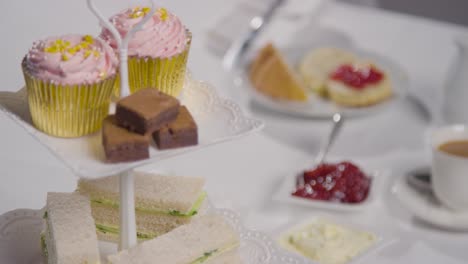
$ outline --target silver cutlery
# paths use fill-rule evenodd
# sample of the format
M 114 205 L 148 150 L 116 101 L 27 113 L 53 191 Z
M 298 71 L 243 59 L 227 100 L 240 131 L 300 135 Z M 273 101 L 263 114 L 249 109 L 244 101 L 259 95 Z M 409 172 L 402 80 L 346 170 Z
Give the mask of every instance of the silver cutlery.
M 332 128 L 328 137 L 326 141 L 322 146 L 314 161 L 314 166 L 317 166 L 324 162 L 325 158 L 328 153 L 331 146 L 334 142 L 342 127 L 344 122 L 344 117 L 339 113 L 335 113 L 332 118 L 333 124 Z M 304 186 L 304 181 L 303 174 L 301 171 L 296 177 L 296 186 Z
M 247 33 L 237 40 L 234 41 L 228 49 L 224 56 L 222 61 L 223 67 L 226 71 L 231 71 L 235 67 L 246 52 L 249 48 L 260 32 L 270 21 L 275 12 L 286 0 L 273 0 L 265 12 L 261 15 L 253 17 L 250 21 L 249 26 Z

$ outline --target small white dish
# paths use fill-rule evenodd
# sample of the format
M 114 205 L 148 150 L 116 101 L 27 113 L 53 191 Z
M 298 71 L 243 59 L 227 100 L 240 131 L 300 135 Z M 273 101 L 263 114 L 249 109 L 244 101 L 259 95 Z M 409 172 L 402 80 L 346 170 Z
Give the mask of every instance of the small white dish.
M 380 187 L 380 179 L 383 178 L 385 171 L 381 171 L 367 172 L 363 170 L 368 176 L 372 178 L 371 184 L 367 198 L 360 203 L 353 204 L 349 203 L 343 203 L 310 199 L 293 196 L 292 194 L 296 188 L 296 177 L 297 173 L 301 173 L 301 170 L 295 169 L 291 169 L 291 174 L 284 177 L 283 181 L 280 187 L 273 196 L 273 201 L 275 201 L 302 206 L 317 209 L 321 209 L 346 212 L 361 211 L 367 208 L 376 200 L 376 196 Z M 362 166 L 358 165 L 362 170 Z
M 259 130 L 263 127 L 263 122 L 246 116 L 237 104 L 229 100 L 219 97 L 214 87 L 206 82 L 194 80 L 188 75 L 185 82 L 183 93 L 181 97 L 181 103 L 189 109 L 197 123 L 199 130 L 199 144 L 196 146 L 170 150 L 158 150 L 154 146 L 150 147 L 150 158 L 141 161 L 122 163 L 105 163 L 104 158 L 104 153 L 101 143 L 101 132 L 77 138 L 59 138 L 48 135 L 36 129 L 32 123 L 29 112 L 26 93 L 24 89 L 16 93 L 0 92 L 0 112 L 4 113 L 36 140 L 44 146 L 68 167 L 79 177 L 96 178 L 117 174 L 141 166 L 211 145 L 235 139 Z
M 434 195 L 433 192 L 418 190 L 412 187 L 408 184 L 406 176 L 402 176 L 397 180 L 392 188 L 392 192 L 400 202 L 402 206 L 406 208 L 419 219 L 434 226 L 445 229 L 460 231 L 461 230 L 468 231 L 468 212 L 458 212 L 446 207 L 440 203 Z
M 406 96 L 409 85 L 409 79 L 403 68 L 393 61 L 385 56 L 358 48 L 350 43 L 344 44 L 333 41 L 323 42 L 317 40 L 304 43 L 291 45 L 280 49 L 291 67 L 296 68 L 301 58 L 311 50 L 315 48 L 326 47 L 333 47 L 342 49 L 351 52 L 361 58 L 371 60 L 388 75 L 392 83 L 393 91 L 393 97 L 385 101 L 375 105 L 364 107 L 346 107 L 340 106 L 329 100 L 321 98 L 312 92 L 308 92 L 309 98 L 307 102 L 292 102 L 281 100 L 276 100 L 265 95 L 257 91 L 252 85 L 248 77 L 248 64 L 245 65 L 237 78 L 240 82 L 253 101 L 271 110 L 292 115 L 311 118 L 330 118 L 334 113 L 339 112 L 348 117 L 356 117 L 374 114 L 388 108 Z M 246 61 L 251 61 L 251 58 Z
M 40 234 L 43 229 L 44 222 L 42 218 L 44 210 L 18 209 L 6 213 L 0 216 L 0 263 L 20 263 L 43 264 L 43 259 L 40 244 Z M 310 262 L 278 248 L 270 237 L 261 232 L 247 229 L 243 225 L 239 215 L 233 211 L 225 209 L 211 209 L 212 213 L 222 215 L 231 226 L 239 233 L 240 239 L 240 244 L 239 253 L 244 264 L 306 264 Z M 117 252 L 117 244 L 99 241 L 101 256 L 104 259 L 108 254 L 113 254 Z
M 284 242 L 287 241 L 289 235 L 298 231 L 302 230 L 308 226 L 319 221 L 327 222 L 353 230 L 369 233 L 373 235 L 375 239 L 372 245 L 355 256 L 345 264 L 359 263 L 368 256 L 376 252 L 386 246 L 392 243 L 393 239 L 381 233 L 375 228 L 367 226 L 363 226 L 352 222 L 347 219 L 346 221 L 327 215 L 314 215 L 302 221 L 292 222 L 277 231 L 275 237 L 278 244 L 283 248 L 313 263 L 311 259 L 307 258 L 295 249 Z

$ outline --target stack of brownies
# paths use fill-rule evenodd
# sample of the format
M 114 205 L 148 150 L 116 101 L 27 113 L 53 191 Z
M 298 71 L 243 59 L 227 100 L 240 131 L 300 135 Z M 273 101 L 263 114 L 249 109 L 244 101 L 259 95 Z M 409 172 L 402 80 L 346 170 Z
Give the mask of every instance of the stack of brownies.
M 151 139 L 155 139 L 154 140 L 158 149 L 168 149 L 196 145 L 198 142 L 197 126 L 193 118 L 188 110 L 185 106 L 181 106 L 179 101 L 175 98 L 160 92 L 152 88 L 148 88 L 139 91 L 118 101 L 115 115 L 110 115 L 103 121 L 102 140 L 105 154 L 107 162 L 117 162 L 134 161 L 149 158 L 149 148 Z

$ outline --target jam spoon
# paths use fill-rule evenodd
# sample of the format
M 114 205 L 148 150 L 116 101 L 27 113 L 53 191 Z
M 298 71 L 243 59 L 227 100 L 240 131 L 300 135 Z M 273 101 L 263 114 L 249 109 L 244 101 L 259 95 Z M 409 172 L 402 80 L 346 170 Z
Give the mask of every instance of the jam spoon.
M 333 124 L 331 131 L 325 143 L 321 148 L 319 152 L 314 161 L 315 166 L 321 165 L 320 164 L 324 161 L 327 154 L 331 146 L 335 140 L 341 129 L 344 121 L 344 119 L 343 115 L 339 113 L 335 113 L 332 118 Z M 296 177 L 296 186 L 303 186 L 304 182 L 303 173 L 299 173 Z

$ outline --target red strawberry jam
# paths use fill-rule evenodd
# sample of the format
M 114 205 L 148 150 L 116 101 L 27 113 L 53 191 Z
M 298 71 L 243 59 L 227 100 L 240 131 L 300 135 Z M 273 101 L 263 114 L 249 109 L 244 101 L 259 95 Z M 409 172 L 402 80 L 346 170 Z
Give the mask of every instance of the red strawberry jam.
M 354 89 L 359 90 L 363 89 L 366 86 L 370 84 L 375 84 L 379 82 L 384 78 L 384 74 L 372 66 L 368 67 L 354 67 L 353 65 L 345 64 L 337 68 L 330 76 L 332 80 L 340 81 Z
M 297 190 L 291 194 L 294 196 L 317 200 L 323 200 L 344 203 L 359 203 L 365 200 L 368 195 L 371 182 L 371 178 L 366 175 L 355 165 L 349 162 L 343 162 L 336 164 L 322 164 L 313 170 L 303 172 L 304 186 L 297 186 Z

